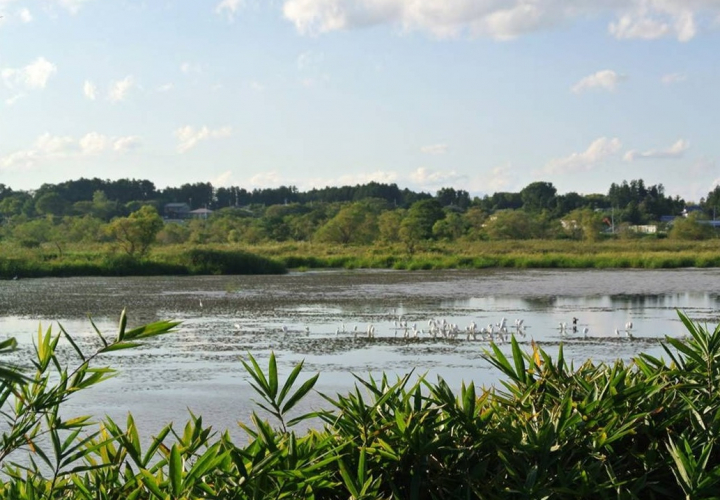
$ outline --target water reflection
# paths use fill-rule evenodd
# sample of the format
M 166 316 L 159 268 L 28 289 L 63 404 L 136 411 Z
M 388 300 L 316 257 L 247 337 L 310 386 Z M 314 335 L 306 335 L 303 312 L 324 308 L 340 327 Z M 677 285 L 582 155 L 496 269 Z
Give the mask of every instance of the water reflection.
M 238 358 L 250 352 L 262 362 L 274 351 L 284 374 L 296 363 L 304 359 L 308 373 L 321 371 L 320 388 L 328 392 L 346 390 L 354 381 L 352 373 L 426 374 L 433 380 L 440 375 L 456 388 L 461 382 L 494 383 L 498 375 L 481 356 L 489 343 L 481 335 L 466 341 L 465 329 L 474 322 L 479 330 L 505 321 L 510 332 L 516 320 L 523 319 L 525 336 L 518 339 L 527 346 L 533 340 L 553 355 L 562 342 L 566 356 L 579 362 L 588 358 L 608 362 L 618 358 L 629 360 L 643 351 L 661 355 L 660 342 L 666 335 L 677 337 L 685 334 L 675 309 L 682 309 L 695 319 L 713 324 L 718 321 L 720 275 L 715 270 L 631 271 L 492 271 L 486 272 L 457 271 L 412 273 L 379 271 L 298 273 L 273 277 L 197 277 L 47 279 L 0 283 L 0 336 L 16 336 L 22 346 L 14 361 L 27 362 L 39 321 L 45 328 L 58 321 L 87 349 L 99 342 L 86 317 L 90 313 L 100 329 L 112 336 L 120 309 L 127 307 L 131 324 L 167 319 L 184 321 L 178 333 L 137 350 L 115 353 L 108 362 L 121 370 L 121 375 L 98 391 L 80 399 L 78 404 L 115 417 L 128 410 L 151 422 L 185 421 L 186 409 L 212 411 L 208 421 L 227 429 L 241 415 L 219 407 L 225 404 L 248 411 L 250 392 Z M 428 332 L 430 318 L 458 326 L 457 338 L 433 338 Z M 407 338 L 397 322 L 404 322 L 418 334 Z M 63 354 L 72 360 L 73 350 L 61 343 Z M 632 321 L 632 339 L 625 336 L 625 324 Z M 374 326 L 374 338 L 366 338 L 369 325 Z M 578 318 L 576 333 L 572 333 L 572 318 Z

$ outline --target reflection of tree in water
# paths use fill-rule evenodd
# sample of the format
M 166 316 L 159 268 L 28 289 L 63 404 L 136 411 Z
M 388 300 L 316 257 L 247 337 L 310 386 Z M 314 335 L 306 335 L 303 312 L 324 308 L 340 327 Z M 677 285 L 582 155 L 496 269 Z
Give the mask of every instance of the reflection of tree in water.
M 553 307 L 557 304 L 558 300 L 558 296 L 544 296 L 540 297 L 523 297 L 519 299 L 529 309 L 544 309 L 549 307 Z
M 688 294 L 674 294 L 670 295 L 662 294 L 619 294 L 610 296 L 612 306 L 629 306 L 635 308 L 657 307 L 661 306 L 676 307 L 687 300 L 683 301 L 682 298 L 687 298 Z M 705 294 L 700 294 L 699 297 L 705 297 Z

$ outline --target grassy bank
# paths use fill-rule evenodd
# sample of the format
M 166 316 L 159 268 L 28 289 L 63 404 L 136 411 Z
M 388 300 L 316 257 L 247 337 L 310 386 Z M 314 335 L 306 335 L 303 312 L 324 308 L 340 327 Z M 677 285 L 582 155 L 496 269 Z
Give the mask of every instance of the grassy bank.
M 533 241 L 519 241 L 425 244 L 409 255 L 403 246 L 344 246 L 304 243 L 271 244 L 247 246 L 228 245 L 196 246 L 181 245 L 157 247 L 144 259 L 130 258 L 109 246 L 58 249 L 54 247 L 27 249 L 7 245 L 0 247 L 0 277 L 79 276 L 175 275 L 226 274 L 280 274 L 288 269 L 358 269 L 363 268 L 408 270 L 439 269 L 534 268 L 644 268 L 649 269 L 695 267 L 699 268 L 720 267 L 720 241 L 688 242 L 665 240 L 608 241 L 593 243 L 537 240 Z
M 252 253 L 238 250 L 198 248 L 185 248 L 180 251 L 152 254 L 145 258 L 133 258 L 104 248 L 88 250 L 74 250 L 65 252 L 61 255 L 39 251 L 26 251 L 0 255 L 0 275 L 3 279 L 42 277 L 98 276 L 192 275 L 247 274 L 281 274 L 287 271 L 281 262 Z
M 665 240 L 625 241 L 609 241 L 591 244 L 571 241 L 539 241 L 526 241 L 480 242 L 426 245 L 412 254 L 408 254 L 402 246 L 354 247 L 334 247 L 312 244 L 279 244 L 253 247 L 253 251 L 280 260 L 289 268 L 369 268 L 418 270 L 423 269 L 545 268 L 645 268 L 720 267 L 720 244 L 716 242 L 676 242 Z

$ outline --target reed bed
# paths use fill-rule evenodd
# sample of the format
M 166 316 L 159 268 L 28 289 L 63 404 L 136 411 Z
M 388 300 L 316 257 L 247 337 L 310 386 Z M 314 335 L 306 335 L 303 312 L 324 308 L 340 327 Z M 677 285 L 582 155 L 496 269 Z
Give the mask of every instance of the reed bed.
M 119 253 L 112 246 L 71 247 L 61 252 L 55 247 L 27 249 L 6 245 L 0 247 L 0 278 L 48 276 L 202 274 L 251 274 L 282 273 L 289 269 L 388 269 L 411 270 L 511 268 L 527 269 L 586 268 L 632 268 L 655 269 L 720 267 L 720 241 L 690 242 L 659 239 L 621 241 L 613 240 L 590 243 L 561 240 L 546 240 L 454 243 L 428 242 L 410 254 L 403 245 L 346 246 L 301 242 L 262 244 L 247 246 L 225 244 L 207 245 L 173 245 L 157 247 L 144 259 L 135 259 Z

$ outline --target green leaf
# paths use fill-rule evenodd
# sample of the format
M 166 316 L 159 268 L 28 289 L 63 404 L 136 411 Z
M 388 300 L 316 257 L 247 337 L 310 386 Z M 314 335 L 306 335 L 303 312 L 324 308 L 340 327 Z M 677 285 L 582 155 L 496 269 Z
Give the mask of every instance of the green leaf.
M 141 481 L 154 496 L 161 500 L 166 500 L 166 497 L 163 493 L 158 484 L 155 476 L 143 468 L 141 471 Z
M 278 385 L 278 380 L 277 365 L 275 356 L 274 352 L 271 352 L 268 366 L 269 384 L 268 382 L 269 395 L 274 402 L 277 395 Z
M 128 349 L 137 347 L 141 345 L 141 343 L 135 342 L 121 342 L 117 343 L 110 344 L 102 348 L 97 352 L 101 353 L 105 353 Z
M 285 414 L 295 406 L 309 391 L 313 389 L 319 377 L 319 374 L 317 374 L 302 384 L 302 385 L 288 400 L 285 404 L 282 409 L 282 413 Z
M 180 496 L 182 487 L 183 465 L 183 461 L 179 451 L 177 445 L 173 444 L 170 454 L 169 463 L 169 468 L 168 472 L 170 480 L 171 490 L 172 495 L 176 498 Z

